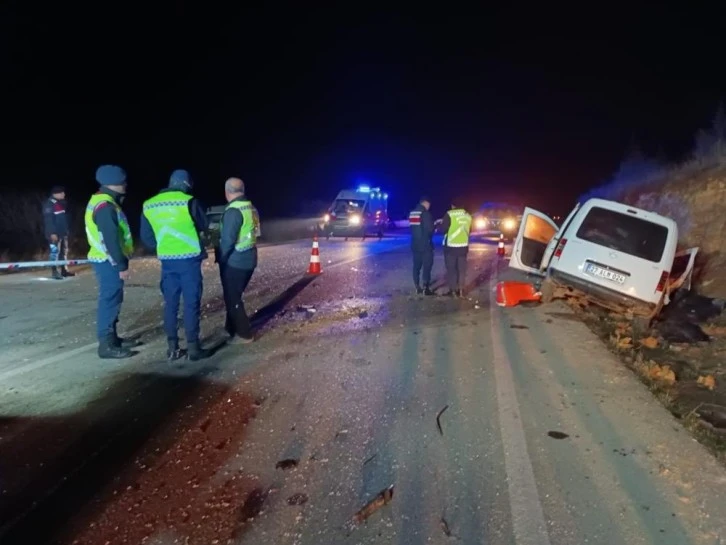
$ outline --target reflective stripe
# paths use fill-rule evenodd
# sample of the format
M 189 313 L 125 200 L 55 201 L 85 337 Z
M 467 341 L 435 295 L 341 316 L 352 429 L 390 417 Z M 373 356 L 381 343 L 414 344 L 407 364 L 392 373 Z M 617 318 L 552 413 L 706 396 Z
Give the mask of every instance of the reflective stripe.
M 188 206 L 193 197 L 181 191 L 165 191 L 145 201 L 143 208 L 144 216 L 148 221 L 154 232 L 156 242 L 157 258 L 164 260 L 170 260 L 185 259 L 199 256 L 202 250 L 200 239 Z
M 118 234 L 123 252 L 126 257 L 130 257 L 133 253 L 133 242 L 129 225 L 126 217 L 120 206 L 110 195 L 100 192 L 91 196 L 86 208 L 84 217 L 85 229 L 88 243 L 90 248 L 88 254 L 88 260 L 95 263 L 109 262 L 113 265 L 116 264 L 108 252 L 103 239 L 103 235 L 99 230 L 92 216 L 101 204 L 105 203 L 114 207 L 117 213 L 119 226 L 119 230 Z
M 471 216 L 464 209 L 454 209 L 447 212 L 450 219 L 450 226 L 443 242 L 444 246 L 451 247 L 467 247 L 469 244 L 469 237 L 472 220 Z
M 261 231 L 260 228 L 259 216 L 255 207 L 250 201 L 232 201 L 227 208 L 234 208 L 240 211 L 243 218 L 243 222 L 235 246 L 235 250 L 241 252 L 254 248 L 256 245 L 256 240 Z

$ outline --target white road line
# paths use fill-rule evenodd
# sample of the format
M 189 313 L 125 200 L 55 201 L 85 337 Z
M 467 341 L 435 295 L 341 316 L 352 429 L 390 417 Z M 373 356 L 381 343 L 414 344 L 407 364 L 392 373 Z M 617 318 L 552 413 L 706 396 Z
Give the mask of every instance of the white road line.
M 56 362 L 71 358 L 90 350 L 94 349 L 99 345 L 95 342 L 78 347 L 69 351 L 56 354 L 43 359 L 28 363 L 19 367 L 0 372 L 0 382 L 18 375 L 39 369 Z M 336 268 L 380 254 L 389 252 L 407 246 L 404 244 L 399 244 L 385 249 L 376 253 L 368 253 L 364 255 L 346 260 L 323 266 L 323 271 Z M 128 332 L 124 332 L 124 336 L 131 337 L 135 337 L 153 329 L 160 325 L 158 324 L 148 325 Z
M 512 370 L 501 337 L 501 321 L 498 317 L 501 310 L 496 304 L 495 293 L 497 278 L 494 272 L 490 278 L 490 295 L 491 329 L 496 389 L 500 429 L 502 439 L 514 536 L 517 545 L 550 545 L 549 537 L 542 507 L 540 502 L 532 465 L 528 452 L 520 411 L 515 389 Z

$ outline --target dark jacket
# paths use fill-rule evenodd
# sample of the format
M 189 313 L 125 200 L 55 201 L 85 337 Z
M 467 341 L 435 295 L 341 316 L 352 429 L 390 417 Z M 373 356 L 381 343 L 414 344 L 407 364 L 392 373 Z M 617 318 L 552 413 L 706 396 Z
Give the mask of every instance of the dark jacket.
M 115 268 L 119 271 L 126 271 L 128 268 L 128 259 L 124 254 L 122 248 L 122 241 L 119 235 L 119 221 L 117 212 L 115 207 L 106 202 L 102 202 L 93 210 L 93 218 L 102 236 L 107 252 L 115 264 Z M 112 196 L 120 206 L 123 195 L 117 193 L 104 186 L 98 192 Z
M 422 204 L 418 204 L 409 215 L 409 221 L 411 230 L 412 242 L 412 247 L 417 250 L 433 249 L 432 237 L 434 232 L 434 225 L 431 213 Z
M 208 229 L 208 219 L 204 207 L 200 201 L 193 197 L 189 202 L 189 211 L 195 226 L 197 233 L 205 233 Z M 141 241 L 146 248 L 152 251 L 156 251 L 157 243 L 153 229 L 145 215 L 142 212 L 140 224 L 140 235 Z M 200 241 L 201 252 L 198 259 L 205 259 L 207 256 L 207 252 L 201 240 Z M 178 189 L 166 188 L 159 192 L 162 193 L 173 191 L 179 191 Z M 198 258 L 189 258 L 193 260 Z
M 68 221 L 66 209 L 66 202 L 63 200 L 58 200 L 51 196 L 43 205 L 44 230 L 46 238 L 50 240 L 50 235 L 54 234 L 61 238 L 68 236 L 69 232 L 68 227 Z
M 242 212 L 235 208 L 227 208 L 224 213 L 222 219 L 222 229 L 220 235 L 220 240 L 219 247 L 216 253 L 217 261 L 221 267 L 227 266 L 238 269 L 251 270 L 257 267 L 257 247 L 240 252 L 235 250 L 235 246 L 238 238 L 240 230 L 244 223 Z M 232 202 L 237 201 L 247 200 L 246 197 L 239 197 Z

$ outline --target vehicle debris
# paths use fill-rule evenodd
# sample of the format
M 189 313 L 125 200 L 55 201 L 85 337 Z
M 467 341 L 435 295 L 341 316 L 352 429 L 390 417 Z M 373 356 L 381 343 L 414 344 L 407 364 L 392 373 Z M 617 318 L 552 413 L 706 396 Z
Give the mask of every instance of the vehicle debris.
M 557 431 L 548 431 L 547 435 L 552 438 L 560 440 L 565 439 L 569 437 L 569 435 L 563 432 Z
M 303 505 L 308 502 L 308 496 L 303 493 L 296 493 L 288 497 L 286 501 L 287 501 L 288 505 L 294 506 L 298 506 Z
M 510 327 L 512 329 L 529 329 L 529 327 L 525 325 L 515 324 L 511 324 Z
M 448 404 L 447 404 L 439 411 L 436 418 L 436 422 L 439 433 L 443 436 L 443 432 L 440 420 L 440 418 L 444 412 L 448 409 Z
M 275 467 L 278 469 L 286 470 L 292 468 L 297 467 L 299 463 L 298 459 L 289 458 L 291 459 L 286 459 L 278 461 Z
M 440 520 L 440 525 L 445 536 L 450 537 L 452 536 L 452 533 L 446 520 L 443 516 Z
M 362 465 L 364 466 L 371 462 L 372 461 L 377 457 L 377 454 L 374 454 L 368 458 L 364 461 Z
M 367 520 L 372 515 L 381 508 L 386 505 L 392 500 L 394 492 L 394 485 L 391 485 L 384 489 L 379 493 L 353 516 L 353 522 L 358 525 Z

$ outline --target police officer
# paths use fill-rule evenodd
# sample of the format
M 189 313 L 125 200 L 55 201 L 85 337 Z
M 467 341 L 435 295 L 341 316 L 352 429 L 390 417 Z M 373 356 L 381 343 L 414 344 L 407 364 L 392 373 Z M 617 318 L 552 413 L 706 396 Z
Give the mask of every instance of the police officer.
M 444 255 L 449 291 L 446 295 L 450 296 L 463 297 L 463 291 L 466 278 L 466 269 L 469 240 L 472 218 L 467 211 L 458 206 L 458 202 L 455 201 L 442 220 L 442 227 L 445 234 L 444 241 Z
M 207 256 L 200 237 L 208 228 L 208 221 L 202 204 L 191 195 L 193 181 L 187 170 L 175 170 L 170 177 L 168 188 L 144 202 L 141 220 L 141 236 L 143 244 L 151 250 L 155 250 L 161 263 L 161 288 L 164 299 L 164 327 L 168 343 L 167 357 L 177 360 L 184 353 L 179 349 L 178 330 L 178 314 L 181 297 L 184 302 L 183 318 L 187 344 L 187 354 L 190 360 L 199 360 L 209 356 L 209 351 L 201 348 L 199 339 L 200 327 L 201 302 L 203 291 L 202 262 Z
M 97 333 L 99 342 L 98 353 L 99 357 L 105 359 L 115 359 L 126 358 L 135 354 L 129 349 L 138 346 L 138 342 L 119 338 L 117 332 L 117 323 L 123 299 L 124 282 L 129 279 L 128 262 L 133 252 L 133 243 L 128 222 L 121 206 L 126 193 L 126 173 L 121 167 L 113 165 L 103 165 L 96 170 L 96 179 L 101 187 L 89 200 L 84 217 L 89 249 L 88 258 L 92 263 L 98 286 Z
M 434 230 L 433 220 L 430 211 L 430 200 L 426 197 L 422 197 L 417 205 L 409 214 L 409 222 L 411 230 L 411 244 L 413 256 L 413 276 L 416 294 L 434 295 L 434 292 L 430 289 L 434 252 L 432 238 Z M 421 275 L 423 280 L 423 290 L 420 281 Z
M 259 217 L 257 211 L 245 194 L 244 182 L 238 178 L 229 178 L 225 184 L 225 195 L 228 205 L 221 219 L 220 240 L 216 253 L 216 260 L 219 265 L 226 310 L 226 319 L 225 328 L 229 335 L 231 344 L 246 344 L 254 341 L 249 318 L 246 313 L 242 297 L 257 265 L 257 254 L 256 241 L 260 233 Z
M 50 261 L 63 261 L 67 260 L 68 248 L 68 236 L 69 232 L 67 215 L 66 210 L 66 200 L 65 188 L 62 186 L 54 186 L 51 190 L 51 195 L 47 201 L 43 204 L 43 212 L 45 236 L 48 241 L 50 252 Z M 55 264 L 51 269 L 52 274 L 52 278 L 60 280 L 66 277 L 72 277 L 76 275 L 68 270 L 65 265 L 61 266 L 60 272 Z

